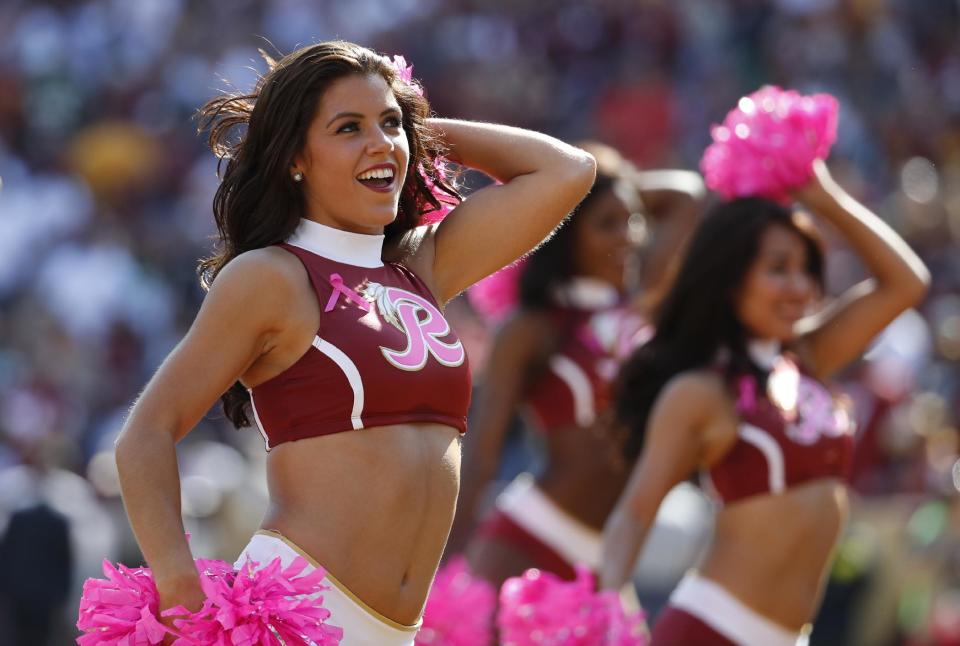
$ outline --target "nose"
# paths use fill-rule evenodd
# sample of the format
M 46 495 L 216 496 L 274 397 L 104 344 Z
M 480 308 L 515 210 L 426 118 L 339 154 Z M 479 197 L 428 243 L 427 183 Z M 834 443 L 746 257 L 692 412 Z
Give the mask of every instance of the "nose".
M 805 272 L 792 272 L 788 286 L 789 292 L 796 297 L 805 298 L 809 298 L 813 290 L 814 282 L 811 276 Z
M 390 135 L 381 128 L 373 128 L 367 142 L 367 152 L 372 156 L 393 152 L 395 146 L 393 139 Z

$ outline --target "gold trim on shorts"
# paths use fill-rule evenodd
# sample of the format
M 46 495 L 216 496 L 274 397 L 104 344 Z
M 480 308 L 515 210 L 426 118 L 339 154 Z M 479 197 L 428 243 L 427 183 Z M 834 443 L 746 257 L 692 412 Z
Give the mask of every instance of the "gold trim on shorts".
M 321 569 L 325 572 L 325 578 L 342 593 L 374 618 L 394 629 L 407 632 L 415 632 L 419 630 L 422 624 L 422 618 L 413 625 L 407 625 L 399 623 L 385 616 L 368 605 L 332 575 L 328 569 L 320 564 L 300 547 L 276 530 L 260 529 L 255 534 L 265 535 L 280 540 L 297 553 L 308 561 L 313 567 Z

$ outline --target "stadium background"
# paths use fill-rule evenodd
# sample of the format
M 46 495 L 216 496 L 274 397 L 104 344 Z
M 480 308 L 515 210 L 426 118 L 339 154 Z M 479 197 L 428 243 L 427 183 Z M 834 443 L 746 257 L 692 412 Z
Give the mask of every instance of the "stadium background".
M 857 403 L 859 425 L 855 507 L 812 644 L 960 644 L 960 435 L 957 431 L 960 345 L 960 4 L 955 0 L 618 0 L 577 1 L 361 0 L 239 0 L 232 2 L 169 0 L 3 1 L 0 7 L 0 535 L 0 599 L 22 595 L 57 606 L 55 644 L 70 643 L 81 581 L 97 574 L 102 557 L 137 564 L 140 556 L 125 521 L 110 450 L 132 399 L 190 322 L 202 297 L 194 272 L 197 259 L 209 251 L 216 162 L 194 130 L 193 111 L 221 88 L 250 86 L 265 66 L 256 49 L 285 53 L 302 44 L 339 36 L 408 58 L 439 115 L 503 122 L 538 129 L 571 141 L 591 137 L 613 144 L 643 168 L 695 168 L 712 124 L 741 96 L 765 83 L 834 94 L 841 102 L 840 135 L 831 159 L 835 175 L 906 237 L 931 268 L 934 286 L 920 309 L 897 320 L 866 360 L 843 375 L 844 386 Z M 180 447 L 184 507 L 196 554 L 232 558 L 257 524 L 265 502 L 262 443 L 256 431 L 235 432 L 214 410 Z M 697 493 L 685 490 L 668 506 L 662 521 L 671 540 L 651 543 L 639 581 L 652 610 L 687 565 L 710 518 Z M 56 550 L 55 530 L 37 529 L 27 544 L 10 539 L 10 520 L 42 503 L 68 520 L 69 549 Z M 479 369 L 487 331 L 462 301 L 451 307 Z M 831 247 L 828 282 L 834 292 L 857 280 L 862 270 L 843 247 Z M 520 439 L 512 444 L 506 470 L 518 468 L 536 452 Z M 5 601 L 0 631 L 17 617 Z

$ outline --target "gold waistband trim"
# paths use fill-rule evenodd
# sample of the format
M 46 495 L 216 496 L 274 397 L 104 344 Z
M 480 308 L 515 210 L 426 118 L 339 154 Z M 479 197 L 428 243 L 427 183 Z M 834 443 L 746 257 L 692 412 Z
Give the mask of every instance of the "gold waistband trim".
M 321 569 L 325 572 L 325 579 L 329 582 L 343 594 L 359 606 L 366 612 L 379 621 L 392 628 L 406 632 L 417 632 L 422 624 L 422 618 L 414 625 L 401 624 L 385 616 L 368 605 L 344 585 L 325 567 L 320 564 L 300 547 L 279 532 L 267 529 L 259 529 L 256 534 L 268 536 L 280 540 L 299 555 L 306 559 L 313 567 Z

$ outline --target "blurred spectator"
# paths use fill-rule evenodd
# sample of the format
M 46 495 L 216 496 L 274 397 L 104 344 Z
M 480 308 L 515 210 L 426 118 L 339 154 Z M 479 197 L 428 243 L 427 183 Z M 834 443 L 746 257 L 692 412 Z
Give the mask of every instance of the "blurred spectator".
M 55 613 L 68 599 L 73 566 L 73 555 L 69 540 L 67 519 L 43 503 L 13 513 L 0 544 L 0 557 L 5 565 L 0 571 L 0 612 L 7 618 L 4 633 L 12 644 L 45 646 L 51 643 L 50 638 L 54 626 L 59 620 Z
M 255 49 L 286 52 L 300 44 L 340 36 L 409 58 L 439 113 L 530 126 L 572 140 L 595 137 L 619 147 L 642 167 L 696 167 L 710 129 L 739 96 L 765 83 L 835 94 L 841 101 L 840 137 L 831 160 L 837 175 L 909 240 L 932 270 L 934 283 L 923 309 L 900 320 L 862 365 L 845 376 L 844 388 L 858 404 L 861 433 L 855 478 L 865 512 L 852 545 L 874 545 L 875 572 L 848 606 L 859 609 L 883 592 L 894 600 L 891 625 L 859 621 L 846 632 L 850 644 L 955 644 L 960 556 L 958 413 L 960 409 L 960 62 L 960 5 L 954 0 L 644 0 L 477 2 L 470 0 L 242 0 L 232 3 L 174 0 L 6 0 L 0 11 L 0 482 L 22 481 L 23 446 L 41 446 L 51 507 L 62 513 L 77 502 L 98 522 L 70 516 L 76 556 L 73 601 L 81 578 L 96 574 L 101 556 L 137 561 L 113 483 L 111 446 L 123 416 L 139 388 L 190 322 L 202 297 L 193 270 L 198 258 L 208 253 L 216 163 L 194 131 L 193 111 L 220 87 L 248 87 L 264 65 Z M 184 494 L 196 552 L 231 558 L 263 505 L 262 482 L 248 480 L 249 463 L 263 458 L 256 433 L 236 433 L 214 411 L 186 441 L 181 456 L 203 455 Z M 858 279 L 860 270 L 842 248 L 831 247 L 830 290 L 835 293 Z M 931 543 L 909 535 L 904 525 L 923 510 L 916 527 L 940 517 L 948 518 Z M 890 563 L 907 555 L 933 573 L 922 585 Z M 0 528 L 19 510 L 0 489 Z M 77 521 L 94 540 L 78 543 Z M 482 329 L 473 330 L 478 349 L 484 344 Z M 227 469 L 235 480 L 217 479 Z

